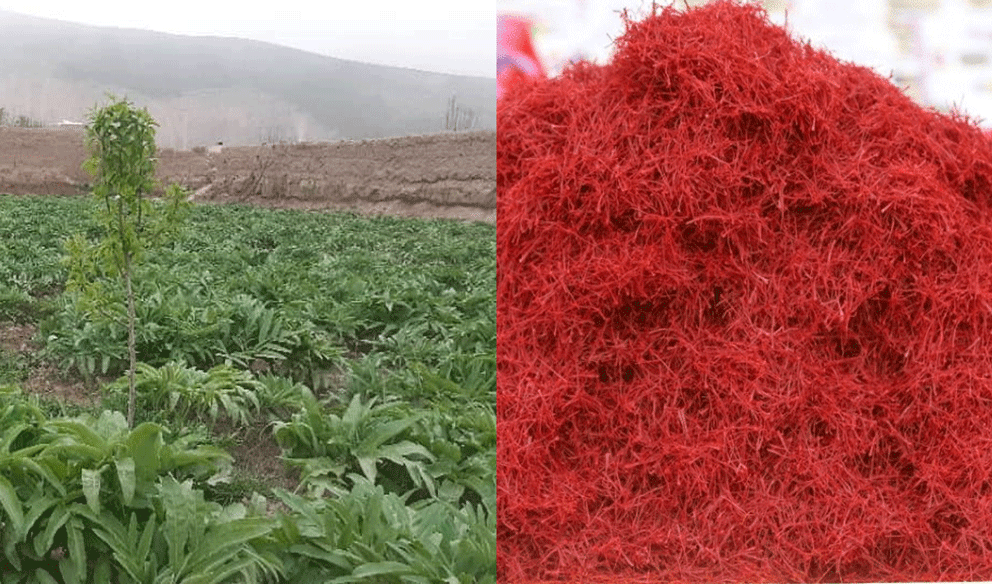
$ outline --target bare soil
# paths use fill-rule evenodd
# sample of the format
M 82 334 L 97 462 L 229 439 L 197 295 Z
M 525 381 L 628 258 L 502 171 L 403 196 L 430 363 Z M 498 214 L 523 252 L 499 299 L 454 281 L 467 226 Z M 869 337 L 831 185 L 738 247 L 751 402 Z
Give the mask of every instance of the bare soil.
M 57 400 L 64 403 L 70 403 L 85 407 L 96 405 L 99 401 L 99 396 L 95 391 L 88 389 L 82 380 L 67 378 L 50 364 L 34 362 L 33 356 L 41 349 L 34 341 L 36 327 L 32 325 L 23 325 L 8 323 L 0 323 L 0 355 L 21 355 L 32 363 L 27 380 L 20 384 L 24 391 Z
M 299 472 L 288 467 L 281 458 L 281 450 L 269 425 L 260 420 L 247 427 L 239 427 L 226 420 L 221 420 L 214 428 L 214 435 L 219 436 L 232 436 L 234 443 L 227 450 L 234 459 L 234 468 L 237 473 L 261 481 L 270 488 L 281 488 L 292 491 L 299 485 Z
M 496 211 L 496 134 L 492 132 L 460 132 L 373 140 L 318 143 L 281 144 L 188 151 L 160 150 L 157 177 L 165 184 L 177 182 L 189 190 L 196 201 L 224 203 L 235 202 L 269 207 L 320 210 L 346 210 L 369 214 L 448 218 L 495 223 Z M 81 128 L 35 129 L 1 127 L 0 132 L 0 193 L 69 195 L 86 193 L 90 177 L 80 168 L 87 155 Z

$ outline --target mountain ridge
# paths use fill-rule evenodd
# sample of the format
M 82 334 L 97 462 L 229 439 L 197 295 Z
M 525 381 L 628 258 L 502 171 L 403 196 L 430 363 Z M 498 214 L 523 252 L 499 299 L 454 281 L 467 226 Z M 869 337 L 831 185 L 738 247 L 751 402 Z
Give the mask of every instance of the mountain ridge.
M 129 28 L 101 27 L 0 11 L 0 72 L 0 108 L 46 122 L 81 118 L 109 92 L 127 96 L 139 105 L 146 106 L 160 124 L 159 139 L 163 146 L 184 149 L 220 141 L 235 145 L 284 140 L 290 141 L 376 138 L 442 132 L 449 99 L 454 96 L 459 107 L 472 112 L 476 118 L 474 129 L 495 130 L 495 79 L 428 72 L 407 68 L 361 63 L 261 41 L 221 36 L 191 36 Z

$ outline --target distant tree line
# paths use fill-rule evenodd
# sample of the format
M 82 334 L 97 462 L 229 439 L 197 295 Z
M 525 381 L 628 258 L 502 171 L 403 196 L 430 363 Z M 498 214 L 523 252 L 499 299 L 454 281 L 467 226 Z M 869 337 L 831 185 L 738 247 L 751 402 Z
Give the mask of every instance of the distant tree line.
M 456 103 L 456 96 L 454 95 L 448 100 L 448 107 L 445 116 L 445 122 L 444 129 L 451 131 L 469 130 L 474 129 L 478 121 L 478 116 L 474 110 L 468 108 L 464 108 Z
M 0 126 L 6 126 L 26 128 L 33 128 L 44 127 L 43 123 L 37 120 L 34 120 L 24 115 L 20 115 L 14 116 L 7 111 L 6 108 L 0 107 Z

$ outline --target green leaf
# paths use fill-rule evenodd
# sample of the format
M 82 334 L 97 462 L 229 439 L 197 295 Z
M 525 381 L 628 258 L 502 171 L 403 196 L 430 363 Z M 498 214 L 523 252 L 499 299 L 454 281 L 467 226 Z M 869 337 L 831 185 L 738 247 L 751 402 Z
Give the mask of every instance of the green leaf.
M 192 493 L 190 483 L 180 483 L 170 476 L 161 478 L 159 487 L 165 513 L 164 534 L 168 549 L 169 565 L 178 570 L 185 564 L 186 545 L 193 535 L 194 544 L 199 539 L 203 523 L 198 521 L 198 510 L 197 499 Z
M 10 445 L 13 443 L 22 432 L 32 427 L 32 424 L 20 423 L 4 429 L 3 438 L 0 442 L 0 452 L 9 452 Z
M 136 581 L 141 581 L 145 579 L 134 550 L 127 540 L 125 529 L 116 518 L 108 514 L 104 514 L 98 517 L 92 516 L 88 518 L 96 524 L 92 532 L 110 548 L 114 557 L 121 568 Z M 88 515 L 92 512 L 85 506 L 80 508 Z
M 111 564 L 109 556 L 102 556 L 97 559 L 93 574 L 93 584 L 111 584 Z
M 160 466 L 160 454 L 162 443 L 162 426 L 146 421 L 131 431 L 126 440 L 127 451 L 135 462 L 135 470 L 138 480 L 145 482 L 152 482 L 158 474 Z
M 368 480 L 374 483 L 377 475 L 377 456 L 373 454 L 374 455 L 367 455 L 355 456 L 363 473 Z
M 403 441 L 398 443 L 386 445 L 379 448 L 378 453 L 379 457 L 388 459 L 401 465 L 405 463 L 409 456 L 413 455 L 417 455 L 429 461 L 433 462 L 435 458 L 432 453 L 421 445 L 408 441 Z
M 127 457 L 115 461 L 115 466 L 117 471 L 119 482 L 121 486 L 123 502 L 125 506 L 130 506 L 133 500 L 136 485 L 135 474 L 135 463 L 133 458 Z
M 154 513 L 149 519 L 144 531 L 139 542 L 136 556 L 139 558 L 147 558 L 149 555 L 153 539 L 156 532 L 156 519 Z
M 360 421 L 364 410 L 366 413 L 376 400 L 373 397 L 368 404 L 362 404 L 360 394 L 355 394 L 341 418 L 342 423 L 349 427 L 356 427 Z
M 291 554 L 300 555 L 321 561 L 333 566 L 349 571 L 353 569 L 353 563 L 343 554 L 337 551 L 329 551 L 310 543 L 293 545 L 289 550 Z
M 235 405 L 228 394 L 224 393 L 219 393 L 217 397 L 222 405 L 227 416 L 233 420 L 242 418 L 242 408 Z
M 0 503 L 10 520 L 18 541 L 23 537 L 24 521 L 24 517 L 21 503 L 11 483 L 4 477 L 0 475 Z
M 34 550 L 36 554 L 40 556 L 48 553 L 53 544 L 55 535 L 60 528 L 64 525 L 71 516 L 69 511 L 64 505 L 58 505 L 48 518 L 45 530 L 42 534 L 35 538 L 34 543 Z
M 363 440 L 359 447 L 366 452 L 370 452 L 401 433 L 424 417 L 423 413 L 402 419 L 391 421 L 377 426 L 371 434 Z
M 70 442 L 64 443 L 53 443 L 44 450 L 44 455 L 59 458 L 71 458 L 80 459 L 86 461 L 98 461 L 102 460 L 106 452 L 105 450 L 96 448 L 85 444 Z
M 83 492 L 87 504 L 92 511 L 96 514 L 100 514 L 100 503 L 101 475 L 100 471 L 91 469 L 82 469 L 81 474 L 81 480 Z
M 257 346 L 262 346 L 268 339 L 273 319 L 274 311 L 263 310 L 259 326 L 257 342 Z
M 437 497 L 441 500 L 454 503 L 458 501 L 463 494 L 465 490 L 464 486 L 451 481 L 446 480 L 442 482 L 440 487 L 437 492 Z
M 58 499 L 52 497 L 34 495 L 28 502 L 27 507 L 27 511 L 24 517 L 24 531 L 25 535 L 30 532 L 41 516 L 58 503 Z
M 95 450 L 102 452 L 106 451 L 108 447 L 107 441 L 101 436 L 95 432 L 86 425 L 80 422 L 67 420 L 54 420 L 48 423 L 52 427 L 61 430 L 60 434 L 72 436 L 84 444 Z
M 250 541 L 266 535 L 272 531 L 274 523 L 266 517 L 252 517 L 232 521 L 218 525 L 208 532 L 201 545 L 192 551 L 188 559 L 187 567 L 190 573 L 213 573 L 219 566 L 236 558 L 245 544 Z
M 218 523 L 225 523 L 230 521 L 243 519 L 247 517 L 247 509 L 243 503 L 232 503 L 223 508 L 214 520 Z
M 20 462 L 25 468 L 34 472 L 45 479 L 58 491 L 60 495 L 65 495 L 65 489 L 62 484 L 49 468 L 47 464 L 44 466 L 32 459 L 26 458 Z
M 35 581 L 39 584 L 59 584 L 48 572 L 40 568 L 37 568 L 34 573 Z
M 87 566 L 85 546 L 83 536 L 83 526 L 79 519 L 73 517 L 66 526 L 69 557 L 75 568 L 76 574 L 81 574 L 85 575 Z
M 182 580 L 183 584 L 218 584 L 228 580 L 231 576 L 248 571 L 255 563 L 255 559 L 248 557 L 237 557 L 232 555 L 230 558 L 224 558 L 222 561 L 218 561 L 218 565 L 210 571 L 193 572 Z
M 85 578 L 85 573 L 79 571 L 79 568 L 70 556 L 59 561 L 59 569 L 63 584 L 82 584 L 86 581 L 80 578 L 80 574 L 83 574 L 83 578 Z
M 392 575 L 405 575 L 411 573 L 411 568 L 407 564 L 391 561 L 385 561 L 383 562 L 367 563 L 357 567 L 352 573 L 352 577 L 368 578 L 373 576 Z
M 128 426 L 123 413 L 116 411 L 104 410 L 95 422 L 94 426 L 101 437 L 116 438 L 124 434 L 128 431 Z

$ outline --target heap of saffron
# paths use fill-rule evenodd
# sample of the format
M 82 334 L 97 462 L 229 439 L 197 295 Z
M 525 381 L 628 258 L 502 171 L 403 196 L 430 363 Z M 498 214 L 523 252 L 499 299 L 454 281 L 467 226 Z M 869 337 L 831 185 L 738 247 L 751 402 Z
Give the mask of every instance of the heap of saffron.
M 501 581 L 829 580 L 967 580 L 992 578 L 992 144 L 968 117 L 920 108 L 887 79 L 793 38 L 758 7 L 722 0 L 690 10 L 657 9 L 637 23 L 627 17 L 612 60 L 602 67 L 578 62 L 555 79 L 516 81 L 500 99 L 498 119 L 498 576 Z

